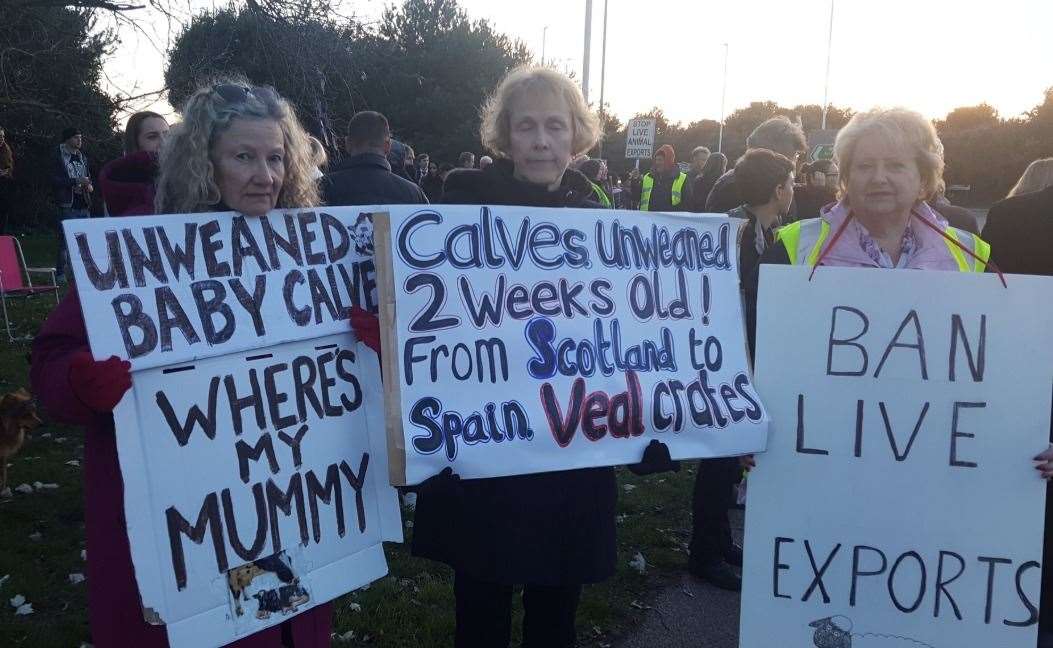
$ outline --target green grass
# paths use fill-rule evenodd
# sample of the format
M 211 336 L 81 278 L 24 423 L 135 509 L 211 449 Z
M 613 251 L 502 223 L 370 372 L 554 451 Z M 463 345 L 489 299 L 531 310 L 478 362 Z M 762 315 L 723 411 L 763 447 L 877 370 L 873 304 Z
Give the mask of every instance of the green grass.
M 81 468 L 67 465 L 68 460 L 82 460 L 83 432 L 77 429 L 48 422 L 38 429 L 13 459 L 8 478 L 12 486 L 36 481 L 58 483 L 60 488 L 0 501 L 0 577 L 11 576 L 0 588 L 0 646 L 74 648 L 90 640 L 87 618 L 86 583 L 70 584 L 69 573 L 87 573 L 80 555 L 84 545 Z M 578 614 L 579 646 L 608 646 L 642 619 L 645 612 L 631 604 L 646 599 L 670 574 L 684 569 L 689 534 L 693 469 L 686 468 L 679 473 L 641 477 L 619 470 L 618 572 L 608 582 L 586 587 Z M 407 544 L 385 546 L 391 574 L 366 588 L 336 600 L 333 633 L 355 637 L 334 642 L 334 646 L 419 647 L 452 646 L 453 628 L 452 572 L 443 565 L 409 556 L 408 541 L 413 528 L 406 528 Z M 10 343 L 0 338 L 0 394 L 28 385 L 28 342 Z M 34 334 L 54 302 L 46 295 L 12 307 L 21 335 Z M 29 235 L 20 238 L 29 266 L 50 266 L 53 262 L 55 238 L 43 235 Z M 7 600 L 20 593 L 33 605 L 34 614 L 17 617 Z M 642 552 L 648 564 L 647 574 L 638 574 L 627 565 L 637 551 Z M 518 641 L 521 607 L 517 602 L 513 643 Z M 412 513 L 404 511 L 404 520 L 412 522 Z M 40 532 L 38 540 L 29 537 Z

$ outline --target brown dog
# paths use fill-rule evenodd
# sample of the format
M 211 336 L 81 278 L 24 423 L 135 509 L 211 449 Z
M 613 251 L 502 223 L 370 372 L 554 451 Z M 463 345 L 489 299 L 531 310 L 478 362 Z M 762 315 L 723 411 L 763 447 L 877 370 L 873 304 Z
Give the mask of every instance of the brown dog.
M 17 453 L 24 443 L 26 432 L 34 429 L 41 424 L 41 420 L 37 417 L 35 405 L 29 392 L 23 388 L 0 397 L 0 492 L 7 487 L 7 459 Z

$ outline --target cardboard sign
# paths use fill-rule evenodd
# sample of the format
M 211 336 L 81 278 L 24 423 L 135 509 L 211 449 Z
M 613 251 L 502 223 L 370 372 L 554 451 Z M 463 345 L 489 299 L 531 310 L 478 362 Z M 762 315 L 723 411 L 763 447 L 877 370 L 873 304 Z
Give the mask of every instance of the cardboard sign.
M 353 304 L 376 311 L 371 214 L 363 209 L 348 207 L 273 213 L 259 219 L 231 213 L 118 218 L 65 225 L 70 256 L 81 295 L 92 302 L 82 301 L 92 351 L 100 358 L 115 355 L 130 360 L 135 370 L 265 347 L 282 342 L 348 331 L 347 312 Z
M 745 648 L 774 645 L 929 648 L 1031 648 L 1036 644 L 1046 488 L 1031 459 L 1048 445 L 1053 367 L 1051 278 L 1007 276 L 1008 290 L 995 275 L 821 267 L 810 282 L 807 267 L 762 266 L 756 368 L 759 390 L 773 418 L 770 441 L 749 478 L 740 643 Z
M 390 207 L 390 215 L 376 215 L 377 266 L 381 305 L 390 465 L 394 484 L 416 484 L 448 467 L 467 479 L 639 462 L 651 439 L 666 442 L 674 459 L 744 454 L 763 447 L 768 419 L 752 387 L 746 357 L 737 264 L 736 233 L 741 221 L 715 216 L 651 214 L 624 211 L 462 206 L 434 206 L 428 208 Z
M 629 159 L 651 159 L 653 155 L 656 127 L 656 120 L 652 118 L 636 118 L 629 121 L 627 127 L 627 133 L 625 157 Z
M 171 646 L 220 646 L 280 622 L 387 574 L 382 542 L 402 540 L 397 495 L 388 483 L 379 363 L 376 354 L 356 340 L 344 318 L 351 303 L 369 306 L 365 267 L 373 268 L 368 249 L 353 244 L 358 210 L 346 210 L 277 214 L 255 219 L 228 213 L 66 221 L 64 226 L 93 354 L 98 360 L 113 355 L 132 358 L 133 386 L 114 412 L 131 554 L 146 620 L 165 625 Z M 265 233 L 277 231 L 280 223 L 284 243 Z

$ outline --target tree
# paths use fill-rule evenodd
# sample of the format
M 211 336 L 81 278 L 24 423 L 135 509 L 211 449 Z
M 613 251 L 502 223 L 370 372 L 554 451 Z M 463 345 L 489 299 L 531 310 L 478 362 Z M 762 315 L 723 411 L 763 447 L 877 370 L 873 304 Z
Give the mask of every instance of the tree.
M 114 42 L 112 32 L 96 30 L 96 15 L 92 9 L 75 7 L 76 3 L 22 2 L 5 6 L 4 19 L 0 21 L 0 121 L 15 155 L 15 181 L 6 197 L 8 222 L 0 224 L 0 230 L 8 231 L 52 223 L 56 212 L 50 202 L 51 191 L 50 176 L 62 129 L 71 126 L 81 128 L 85 137 L 85 148 L 96 173 L 99 165 L 119 153 L 119 141 L 115 133 L 117 103 L 100 89 L 102 61 Z
M 940 130 L 947 133 L 963 132 L 971 130 L 993 128 L 998 126 L 1000 122 L 997 110 L 984 102 L 976 106 L 957 108 L 951 111 L 939 125 Z
M 250 2 L 242 7 L 231 7 L 198 15 L 178 37 L 165 74 L 172 104 L 179 106 L 194 89 L 218 73 L 241 74 L 254 84 L 270 84 L 294 103 L 308 130 L 322 138 L 331 130 L 342 135 L 351 116 L 360 109 L 378 110 L 387 116 L 397 137 L 439 160 L 454 160 L 460 151 L 479 149 L 479 108 L 489 92 L 511 68 L 530 60 L 526 47 L 493 30 L 485 21 L 472 22 L 454 0 L 409 0 L 400 7 L 386 9 L 378 28 L 372 29 L 350 20 L 337 21 L 322 12 L 303 10 L 292 16 L 277 15 Z
M 179 107 L 200 86 L 222 76 L 243 76 L 252 84 L 273 86 L 282 96 L 290 100 L 308 131 L 333 148 L 334 131 L 343 132 L 351 115 L 368 102 L 361 92 L 360 81 L 379 61 L 371 38 L 359 24 L 350 21 L 342 25 L 304 9 L 289 18 L 251 2 L 240 8 L 231 7 L 197 14 L 179 35 L 171 52 L 165 75 L 170 104 Z
M 365 82 L 365 91 L 372 106 L 386 114 L 396 132 L 421 152 L 429 152 L 433 159 L 454 160 L 460 151 L 476 151 L 479 147 L 479 109 L 488 95 L 511 69 L 530 61 L 530 53 L 523 44 L 495 31 L 487 21 L 471 21 L 455 0 L 407 0 L 398 8 L 391 7 L 384 12 L 378 32 L 384 61 Z

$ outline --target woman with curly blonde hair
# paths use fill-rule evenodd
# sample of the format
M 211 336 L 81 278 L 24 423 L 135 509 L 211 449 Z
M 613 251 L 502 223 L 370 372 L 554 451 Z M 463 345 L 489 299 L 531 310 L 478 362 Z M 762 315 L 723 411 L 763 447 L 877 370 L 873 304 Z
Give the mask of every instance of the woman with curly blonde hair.
M 299 122 L 291 105 L 270 87 L 253 87 L 239 80 L 225 79 L 199 89 L 188 100 L 182 113 L 183 121 L 171 131 L 161 156 L 161 168 L 156 199 L 157 213 L 185 213 L 234 210 L 250 216 L 261 216 L 275 208 L 315 207 L 319 201 L 314 152 L 309 137 Z
M 58 422 L 85 427 L 84 470 L 84 512 L 87 553 L 89 617 L 93 646 L 102 647 L 164 648 L 169 645 L 166 627 L 145 622 L 131 559 L 112 411 L 131 385 L 130 363 L 115 356 L 99 361 L 91 355 L 78 294 L 72 289 L 50 315 L 34 341 L 30 380 L 41 403 Z M 200 90 L 190 98 L 184 113 L 185 121 L 173 129 L 163 149 L 156 203 L 159 213 L 186 213 L 234 209 L 248 216 L 261 216 L 274 207 L 307 207 L 317 204 L 317 188 L 311 177 L 314 158 L 306 136 L 288 104 L 270 89 L 223 82 Z M 330 644 L 331 604 L 324 603 L 281 624 L 244 637 L 228 645 L 236 648 L 319 648 Z

